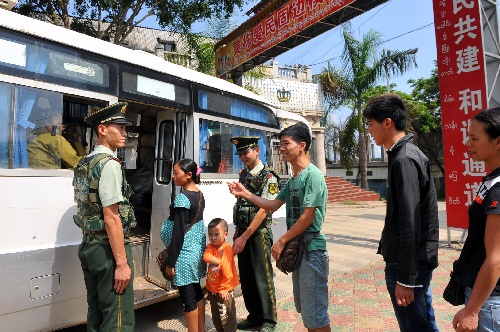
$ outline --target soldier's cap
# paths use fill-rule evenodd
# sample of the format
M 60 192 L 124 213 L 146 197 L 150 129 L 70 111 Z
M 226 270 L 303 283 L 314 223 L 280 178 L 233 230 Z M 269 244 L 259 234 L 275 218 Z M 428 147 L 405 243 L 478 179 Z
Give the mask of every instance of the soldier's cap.
M 250 148 L 258 146 L 258 140 L 262 137 L 256 136 L 235 136 L 230 139 L 231 143 L 235 145 L 236 146 L 236 150 L 235 155 L 240 155 L 248 151 Z
M 132 123 L 128 121 L 125 116 L 126 110 L 128 103 L 124 102 L 120 102 L 108 106 L 104 108 L 100 109 L 95 109 L 91 111 L 91 114 L 84 119 L 85 123 L 86 123 L 93 128 L 97 127 L 100 124 L 115 123 L 119 124 L 132 125 Z

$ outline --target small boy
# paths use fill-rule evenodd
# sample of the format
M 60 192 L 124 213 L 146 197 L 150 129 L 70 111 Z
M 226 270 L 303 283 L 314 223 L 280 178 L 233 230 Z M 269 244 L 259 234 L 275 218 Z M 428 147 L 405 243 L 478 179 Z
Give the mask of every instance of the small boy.
M 208 225 L 208 234 L 210 243 L 206 247 L 203 258 L 205 262 L 209 264 L 208 269 L 206 286 L 208 291 L 208 300 L 210 301 L 213 323 L 216 328 L 217 332 L 235 332 L 237 329 L 236 312 L 233 289 L 239 284 L 239 280 L 234 261 L 232 247 L 225 242 L 228 232 L 227 222 L 221 218 L 214 218 Z

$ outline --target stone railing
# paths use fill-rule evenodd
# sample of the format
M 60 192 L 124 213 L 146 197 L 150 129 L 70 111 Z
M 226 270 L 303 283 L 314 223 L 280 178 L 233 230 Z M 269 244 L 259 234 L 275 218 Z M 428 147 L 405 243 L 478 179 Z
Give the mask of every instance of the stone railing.
M 192 61 L 192 57 L 189 55 L 172 52 L 165 51 L 164 53 L 164 57 L 166 61 L 171 62 L 184 67 L 190 68 L 191 66 Z
M 279 77 L 297 79 L 297 71 L 295 68 L 283 67 L 279 67 L 278 69 L 278 73 Z

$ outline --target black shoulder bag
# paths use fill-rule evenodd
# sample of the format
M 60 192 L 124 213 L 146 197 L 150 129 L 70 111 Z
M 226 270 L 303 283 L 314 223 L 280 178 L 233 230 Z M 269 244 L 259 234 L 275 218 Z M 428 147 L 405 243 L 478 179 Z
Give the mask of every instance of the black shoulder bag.
M 167 248 L 161 251 L 156 258 L 156 261 L 161 273 L 165 279 L 171 281 L 173 280 L 173 276 L 168 274 L 167 275 L 166 268 L 167 266 L 168 252 L 170 245 Z M 185 235 L 196 222 L 197 218 L 198 218 L 202 203 L 202 194 L 200 190 L 199 192 L 199 204 L 197 212 L 192 221 L 184 230 Z
M 297 269 L 301 262 L 303 255 L 312 239 L 318 235 L 319 235 L 319 232 L 303 232 L 291 240 L 286 243 L 280 255 L 279 260 L 276 261 L 276 267 L 281 271 L 286 274 L 290 273 Z
M 465 286 L 460 281 L 462 270 L 463 269 L 458 267 L 458 259 L 453 264 L 453 270 L 450 274 L 450 279 L 443 293 L 443 298 L 449 303 L 455 306 L 463 305 L 465 302 Z

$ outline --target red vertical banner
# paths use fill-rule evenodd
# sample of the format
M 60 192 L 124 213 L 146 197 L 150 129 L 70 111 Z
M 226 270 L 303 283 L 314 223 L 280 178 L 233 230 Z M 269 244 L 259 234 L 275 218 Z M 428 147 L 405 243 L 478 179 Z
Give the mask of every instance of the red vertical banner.
M 468 208 L 474 199 L 483 177 L 488 173 L 484 162 L 476 162 L 471 159 L 465 145 L 468 139 L 468 129 L 471 118 L 480 111 L 487 108 L 486 69 L 483 48 L 482 30 L 479 0 L 433 0 L 438 69 L 441 101 L 443 145 L 445 172 L 447 218 L 448 227 L 468 228 Z

